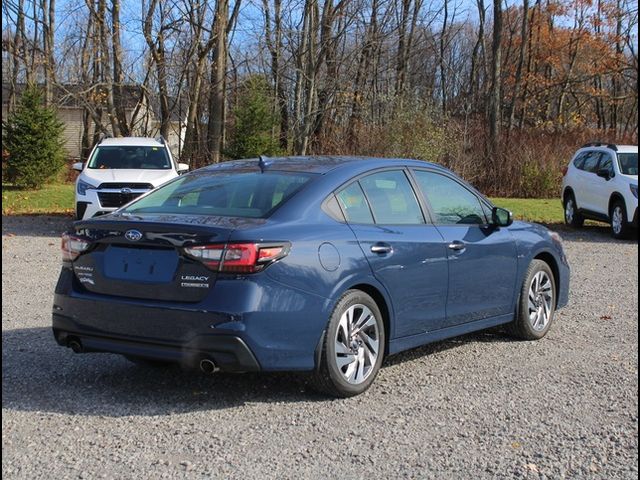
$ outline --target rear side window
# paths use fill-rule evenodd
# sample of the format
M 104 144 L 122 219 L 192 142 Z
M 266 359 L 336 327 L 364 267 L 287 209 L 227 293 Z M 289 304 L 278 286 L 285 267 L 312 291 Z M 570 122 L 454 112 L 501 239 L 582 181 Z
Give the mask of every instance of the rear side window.
M 147 146 L 103 146 L 97 148 L 89 162 L 88 168 L 93 169 L 152 169 L 167 170 L 172 168 L 166 149 L 161 147 Z
M 363 192 L 358 182 L 354 182 L 339 192 L 336 197 L 347 221 L 351 223 L 366 224 L 373 224 L 373 218 L 365 197 Z
M 406 224 L 424 224 L 424 219 L 414 192 L 404 172 L 397 170 L 392 171 L 385 171 L 367 176 L 359 180 L 371 206 L 375 222 L 379 224 L 397 225 Z
M 597 167 L 602 153 L 596 151 L 592 151 L 588 152 L 585 158 L 582 170 L 587 172 L 594 173 L 597 171 Z
M 425 171 L 414 171 L 417 181 L 423 193 L 428 200 L 436 217 L 436 223 L 443 225 L 450 224 L 486 224 L 485 213 L 481 203 L 476 195 L 459 183 L 443 175 Z
M 122 211 L 124 213 L 145 213 L 207 215 L 258 218 L 264 218 L 268 216 L 297 192 L 312 178 L 312 174 L 281 172 L 261 172 L 223 173 L 209 172 L 196 175 L 182 176 L 138 200 Z
M 584 167 L 584 162 L 587 155 L 587 154 L 588 153 L 584 152 L 576 156 L 576 157 L 573 162 L 574 166 L 579 169 L 582 170 Z

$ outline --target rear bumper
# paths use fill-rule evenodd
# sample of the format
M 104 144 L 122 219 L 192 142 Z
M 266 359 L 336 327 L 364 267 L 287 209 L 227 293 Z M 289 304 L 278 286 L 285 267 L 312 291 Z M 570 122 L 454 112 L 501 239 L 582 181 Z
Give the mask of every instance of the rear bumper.
M 199 362 L 197 357 L 210 357 L 222 370 L 239 371 L 289 371 L 312 370 L 316 367 L 315 352 L 332 305 L 328 299 L 294 290 L 288 290 L 283 294 L 281 285 L 276 285 L 266 276 L 260 275 L 240 281 L 219 279 L 208 297 L 197 303 L 184 303 L 154 300 L 142 300 L 83 292 L 68 268 L 63 268 L 56 289 L 52 313 L 53 331 L 59 344 L 67 346 L 70 335 L 81 340 L 83 351 L 107 352 L 182 363 Z
M 203 359 L 210 359 L 223 371 L 241 372 L 260 371 L 260 366 L 252 352 L 243 340 L 237 336 L 229 335 L 199 335 L 182 344 L 161 343 L 130 338 L 98 335 L 92 332 L 85 331 L 82 326 L 68 317 L 53 313 L 53 333 L 57 343 L 62 346 L 69 346 L 70 342 L 75 341 L 82 347 L 79 353 L 100 352 L 105 352 L 156 360 L 160 360 L 173 362 L 188 366 L 195 366 Z

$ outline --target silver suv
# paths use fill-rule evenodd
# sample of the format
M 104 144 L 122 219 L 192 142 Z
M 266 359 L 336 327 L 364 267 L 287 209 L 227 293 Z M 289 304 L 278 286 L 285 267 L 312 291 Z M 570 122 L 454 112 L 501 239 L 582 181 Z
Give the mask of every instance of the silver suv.
M 608 144 L 595 142 L 584 145 L 578 150 L 567 167 L 563 171 L 562 200 L 564 208 L 565 223 L 574 227 L 581 227 L 585 219 L 602 221 L 611 224 L 612 234 L 615 238 L 626 238 L 638 224 L 637 214 L 638 202 L 638 146 Z
M 86 164 L 80 162 L 73 165 L 74 169 L 81 172 L 76 181 L 76 219 L 85 219 L 109 213 L 156 187 L 176 177 L 189 169 L 188 165 L 175 162 L 167 145 L 162 137 L 156 139 L 140 137 L 105 138 L 95 146 Z

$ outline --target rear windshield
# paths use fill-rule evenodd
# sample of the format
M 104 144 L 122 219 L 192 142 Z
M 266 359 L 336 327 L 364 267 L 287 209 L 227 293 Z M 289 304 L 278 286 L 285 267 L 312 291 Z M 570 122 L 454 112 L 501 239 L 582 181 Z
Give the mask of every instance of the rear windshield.
M 152 169 L 167 170 L 172 168 L 165 148 L 149 146 L 103 146 L 96 149 L 88 164 L 88 168 L 93 169 Z
M 313 174 L 281 172 L 274 172 L 220 173 L 209 172 L 183 176 L 154 191 L 123 209 L 121 213 L 139 214 L 144 213 L 208 215 L 256 218 L 265 218 L 307 183 Z
M 618 153 L 618 160 L 621 173 L 625 175 L 638 175 L 638 153 Z

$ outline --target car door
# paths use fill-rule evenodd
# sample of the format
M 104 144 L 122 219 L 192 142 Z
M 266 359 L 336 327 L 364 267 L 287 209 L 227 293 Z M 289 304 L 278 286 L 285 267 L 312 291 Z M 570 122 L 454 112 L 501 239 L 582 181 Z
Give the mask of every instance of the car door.
M 588 152 L 587 156 L 585 157 L 582 169 L 579 172 L 580 179 L 577 186 L 578 190 L 576 200 L 579 208 L 591 211 L 597 211 L 597 198 L 596 191 L 598 190 L 601 178 L 597 176 L 597 171 L 600 159 L 602 155 L 600 151 L 593 150 Z
M 429 206 L 436 226 L 443 238 L 448 257 L 449 277 L 445 319 L 441 325 L 442 328 L 513 313 L 514 303 L 517 287 L 516 283 L 517 271 L 517 254 L 515 242 L 507 228 L 500 228 L 490 225 L 486 217 L 486 207 L 475 193 L 452 177 L 435 171 L 416 169 L 413 172 L 417 183 Z
M 349 224 L 354 232 L 375 276 L 388 291 L 392 300 L 395 320 L 390 338 L 398 338 L 434 330 L 444 321 L 448 278 L 447 258 L 442 236 L 434 226 L 426 222 L 415 193 L 403 168 L 380 171 L 360 178 L 335 194 Z
M 607 152 L 601 152 L 599 163 L 596 168 L 596 175 L 592 182 L 593 188 L 590 193 L 591 199 L 592 210 L 597 213 L 605 215 L 608 215 L 609 200 L 615 188 L 612 179 L 614 176 L 613 158 L 611 154 Z M 597 172 L 602 169 L 609 171 L 609 178 L 604 178 L 597 175 Z

